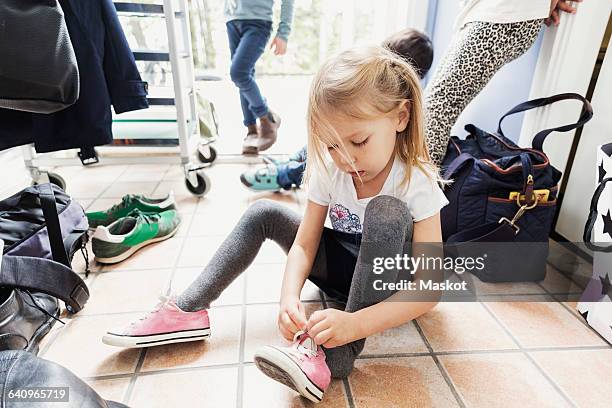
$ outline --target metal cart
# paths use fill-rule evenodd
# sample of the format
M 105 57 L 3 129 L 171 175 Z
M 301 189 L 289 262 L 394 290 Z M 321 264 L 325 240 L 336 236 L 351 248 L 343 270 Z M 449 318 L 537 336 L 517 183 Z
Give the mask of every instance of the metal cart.
M 189 22 L 189 8 L 186 0 L 163 0 L 163 4 L 151 4 L 120 2 L 114 2 L 118 15 L 147 16 L 162 17 L 165 21 L 168 44 L 168 52 L 157 52 L 148 50 L 134 51 L 134 56 L 137 61 L 170 61 L 174 95 L 156 95 L 151 88 L 149 103 L 151 107 L 176 106 L 176 120 L 168 119 L 143 119 L 139 120 L 115 118 L 113 123 L 130 122 L 149 123 L 151 127 L 163 123 L 167 125 L 176 122 L 176 139 L 172 140 L 164 139 L 165 145 L 159 144 L 152 148 L 146 147 L 146 155 L 138 154 L 143 149 L 142 145 L 100 147 L 100 151 L 111 151 L 128 150 L 132 153 L 123 156 L 115 155 L 103 158 L 105 164 L 179 163 L 184 171 L 186 188 L 194 195 L 203 196 L 210 190 L 211 180 L 202 170 L 213 163 L 218 155 L 211 144 L 215 139 L 203 140 L 200 136 L 191 37 Z M 33 145 L 22 146 L 25 165 L 30 173 L 34 183 L 38 183 L 50 181 L 66 189 L 66 183 L 60 174 L 41 170 L 39 166 L 43 165 L 52 166 L 73 164 L 77 158 L 66 154 L 61 157 L 54 157 L 50 154 L 36 154 Z M 197 155 L 199 162 L 191 161 Z M 98 161 L 96 156 L 93 163 Z

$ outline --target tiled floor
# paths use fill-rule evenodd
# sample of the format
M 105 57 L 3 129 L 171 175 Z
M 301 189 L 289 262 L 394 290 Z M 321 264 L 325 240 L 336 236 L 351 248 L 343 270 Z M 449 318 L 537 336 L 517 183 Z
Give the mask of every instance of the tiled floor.
M 110 207 L 125 193 L 163 194 L 173 188 L 184 223 L 178 235 L 170 240 L 144 249 L 128 260 L 113 267 L 103 267 L 92 262 L 88 282 L 92 300 L 78 316 L 64 316 L 65 326 L 57 325 L 44 340 L 40 355 L 66 366 L 85 379 L 105 397 L 122 401 L 133 407 L 303 407 L 312 405 L 260 373 L 251 361 L 254 350 L 263 343 L 282 343 L 275 326 L 284 255 L 274 244 L 266 243 L 253 265 L 229 287 L 211 308 L 212 336 L 208 341 L 138 350 L 122 350 L 101 344 L 101 335 L 108 328 L 125 323 L 154 306 L 171 280 L 174 292 L 184 289 L 196 276 L 249 204 L 262 197 L 277 200 L 301 212 L 306 201 L 301 191 L 278 194 L 252 194 L 242 187 L 237 179 L 244 165 L 219 164 L 208 171 L 213 183 L 212 192 L 203 199 L 192 198 L 184 187 L 182 174 L 174 167 L 141 165 L 89 168 L 65 168 L 57 170 L 68 179 L 68 191 L 90 210 Z M 542 284 L 478 284 L 485 293 L 525 295 L 525 302 L 448 303 L 438 305 L 433 311 L 414 321 L 370 338 L 351 375 L 346 381 L 334 380 L 320 407 L 519 407 L 610 406 L 609 382 L 612 377 L 612 349 L 573 312 L 569 303 L 529 301 L 562 291 L 572 284 L 552 267 Z M 334 306 L 310 283 L 302 294 L 308 312 Z M 77 258 L 76 269 L 83 272 L 85 264 Z

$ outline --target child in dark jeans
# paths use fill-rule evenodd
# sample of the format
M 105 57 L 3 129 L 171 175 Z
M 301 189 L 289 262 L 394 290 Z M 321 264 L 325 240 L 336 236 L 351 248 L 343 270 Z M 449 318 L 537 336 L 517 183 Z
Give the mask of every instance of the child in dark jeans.
M 280 125 L 280 117 L 270 110 L 255 80 L 255 64 L 263 53 L 272 31 L 272 20 L 274 0 L 226 0 L 225 7 L 226 24 L 232 61 L 230 71 L 230 77 L 239 90 L 244 124 L 247 128 L 247 135 L 243 144 L 243 154 L 256 154 L 267 149 L 273 145 L 277 138 L 277 132 Z M 286 52 L 288 36 L 290 35 L 294 0 L 282 0 L 281 11 L 281 20 L 275 37 L 271 45 L 276 55 L 282 55 Z M 259 118 L 259 127 L 256 123 Z
M 240 178 L 241 182 L 250 189 L 257 191 L 278 191 L 282 189 L 289 190 L 295 186 L 300 186 L 306 165 L 306 147 L 304 147 L 289 157 L 288 161 L 277 161 L 269 157 L 264 157 L 266 165 L 243 173 Z M 427 35 L 411 28 L 407 28 L 392 35 L 385 40 L 382 45 L 409 61 L 417 73 L 422 78 L 426 75 L 432 65 L 433 57 L 433 47 L 431 41 Z

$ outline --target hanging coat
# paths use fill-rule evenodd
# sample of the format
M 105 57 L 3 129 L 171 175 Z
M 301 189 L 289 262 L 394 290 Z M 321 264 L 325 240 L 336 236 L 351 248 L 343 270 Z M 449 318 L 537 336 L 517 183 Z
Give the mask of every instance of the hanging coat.
M 37 152 L 46 152 L 108 144 L 112 141 L 112 116 L 110 108 L 112 104 L 116 113 L 148 108 L 147 96 L 147 83 L 142 81 L 131 50 L 128 44 L 118 18 L 113 2 L 109 0 L 58 0 L 63 9 L 67 26 L 76 56 L 80 74 L 81 86 L 79 100 L 72 106 L 59 112 L 47 115 L 0 109 L 0 150 L 33 142 Z

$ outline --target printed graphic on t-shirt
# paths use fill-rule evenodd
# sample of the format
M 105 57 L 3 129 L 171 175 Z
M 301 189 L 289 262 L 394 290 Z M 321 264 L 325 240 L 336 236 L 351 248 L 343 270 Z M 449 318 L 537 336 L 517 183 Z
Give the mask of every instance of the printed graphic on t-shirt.
M 339 204 L 336 204 L 330 207 L 329 214 L 331 223 L 334 230 L 341 231 L 349 233 L 362 233 L 362 227 L 359 216 L 355 214 L 351 213 L 349 209 Z

